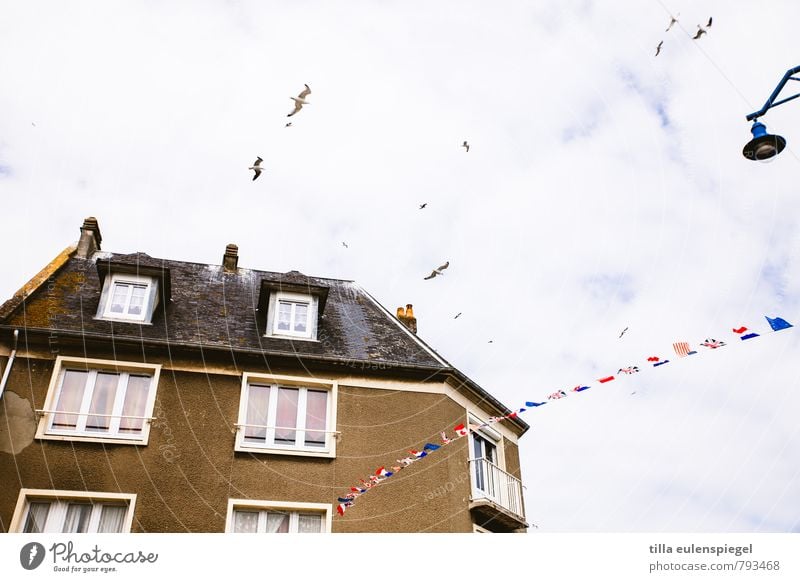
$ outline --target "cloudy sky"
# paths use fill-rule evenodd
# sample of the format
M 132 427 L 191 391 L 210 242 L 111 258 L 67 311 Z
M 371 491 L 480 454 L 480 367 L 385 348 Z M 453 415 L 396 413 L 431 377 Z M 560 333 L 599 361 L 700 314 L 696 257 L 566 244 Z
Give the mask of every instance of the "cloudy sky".
M 788 139 L 788 149 L 769 165 L 746 161 L 740 151 L 750 136 L 747 114 L 760 108 L 786 70 L 799 64 L 796 52 L 800 5 L 794 0 L 697 2 L 556 0 L 494 4 L 467 0 L 296 2 L 1 2 L 0 7 L 0 272 L 0 296 L 5 299 L 76 238 L 84 216 L 99 218 L 104 250 L 218 264 L 228 242 L 240 245 L 240 266 L 356 280 L 389 309 L 413 302 L 422 338 L 510 407 L 637 365 L 644 371 L 525 414 L 532 427 L 521 442 L 528 518 L 543 531 L 800 531 L 800 429 L 798 424 L 800 339 L 794 330 L 770 333 L 764 314 L 800 323 L 800 199 L 797 188 L 800 101 L 777 107 L 761 120 Z M 708 336 L 729 342 L 726 348 L 675 361 L 672 341 L 700 342 Z M 292 101 L 307 82 L 312 90 L 308 105 L 285 126 Z M 765 334 L 743 343 L 730 330 L 743 324 Z M 423 276 L 448 259 L 451 266 L 443 277 L 424 282 Z M 265 171 L 255 183 L 246 167 L 261 155 Z M 700 40 L 690 38 L 712 15 L 714 24 Z M 653 369 L 645 359 L 670 356 L 671 364 Z M 666 33 L 670 12 L 680 20 Z

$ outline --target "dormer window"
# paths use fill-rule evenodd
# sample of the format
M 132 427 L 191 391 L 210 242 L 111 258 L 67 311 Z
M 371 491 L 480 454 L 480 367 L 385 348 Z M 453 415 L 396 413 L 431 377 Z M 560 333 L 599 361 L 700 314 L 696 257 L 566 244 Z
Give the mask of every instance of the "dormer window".
M 264 336 L 294 340 L 317 341 L 318 331 L 324 311 L 328 293 L 328 288 L 295 271 L 282 276 L 282 281 L 262 279 L 258 303 L 258 311 L 261 317 L 259 324 L 264 326 Z
M 150 323 L 155 306 L 157 294 L 157 282 L 155 278 L 146 276 L 123 273 L 114 273 L 106 279 L 99 309 L 99 317 L 103 319 Z
M 277 299 L 277 316 L 274 323 L 273 333 L 276 335 L 292 335 L 306 338 L 310 338 L 311 325 L 310 320 L 312 309 L 312 297 L 293 294 L 279 293 Z

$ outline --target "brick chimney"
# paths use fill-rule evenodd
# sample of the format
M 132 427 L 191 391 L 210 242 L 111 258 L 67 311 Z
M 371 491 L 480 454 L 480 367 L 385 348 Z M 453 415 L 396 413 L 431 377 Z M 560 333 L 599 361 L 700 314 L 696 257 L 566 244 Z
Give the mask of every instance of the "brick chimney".
M 77 247 L 76 256 L 83 258 L 88 258 L 92 256 L 94 252 L 101 249 L 101 242 L 102 238 L 96 217 L 87 217 L 80 228 L 81 234 Z
M 223 267 L 226 272 L 236 272 L 238 264 L 238 246 L 235 244 L 228 244 L 226 247 L 225 252 L 223 256 Z
M 397 318 L 411 331 L 415 334 L 417 333 L 417 320 L 413 312 L 413 308 L 412 304 L 407 304 L 405 308 L 401 307 L 397 307 Z

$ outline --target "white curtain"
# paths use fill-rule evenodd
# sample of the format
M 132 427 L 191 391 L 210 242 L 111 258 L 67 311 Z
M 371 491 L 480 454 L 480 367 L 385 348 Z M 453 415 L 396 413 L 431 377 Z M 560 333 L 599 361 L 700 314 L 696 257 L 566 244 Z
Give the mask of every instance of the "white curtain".
M 46 520 L 48 515 L 51 503 L 47 502 L 31 502 L 29 505 L 28 516 L 23 531 L 25 533 L 39 533 L 44 532 Z
M 58 412 L 54 417 L 53 422 L 53 428 L 75 428 L 79 417 L 74 414 L 66 414 L 63 412 L 70 412 L 75 413 L 80 412 L 80 408 L 88 375 L 88 372 L 76 370 L 66 370 L 64 373 L 59 397 L 55 407 Z
M 120 432 L 124 432 L 128 433 L 135 432 L 141 432 L 143 426 L 144 420 L 140 418 L 124 418 L 127 416 L 144 416 L 147 401 L 152 378 L 148 376 L 138 376 L 130 375 L 128 380 L 122 412 L 123 417 L 120 422 Z
M 101 510 L 100 521 L 98 525 L 98 533 L 121 533 L 123 528 L 127 507 L 114 505 L 103 505 Z
M 267 423 L 267 418 L 269 401 L 271 386 L 251 385 L 248 388 L 248 398 L 245 424 L 250 425 L 261 425 L 259 426 L 246 426 L 244 439 L 252 441 L 265 442 L 267 429 L 263 428 Z
M 291 429 L 297 426 L 297 422 L 299 390 L 295 388 L 287 388 L 281 387 L 278 392 L 276 420 L 276 427 L 289 427 L 290 431 L 280 428 L 276 428 L 275 433 L 275 444 L 295 444 L 296 436 L 296 431 Z
M 90 404 L 89 412 L 100 415 L 110 415 L 113 409 L 113 407 L 120 375 L 114 373 L 98 372 L 96 378 Z M 88 416 L 86 424 L 86 429 L 91 430 L 108 432 L 111 421 L 110 416 Z
M 258 512 L 234 510 L 234 533 L 257 533 L 258 517 Z
M 267 512 L 267 518 L 266 533 L 289 533 L 289 523 L 290 517 L 289 513 L 277 512 Z
M 322 516 L 318 514 L 299 514 L 299 524 L 298 529 L 299 533 L 321 533 L 322 529 Z
M 305 425 L 306 429 L 318 429 L 319 432 L 308 430 L 305 433 L 305 446 L 313 446 L 324 447 L 326 442 L 326 434 L 325 432 L 327 420 L 327 391 L 307 390 L 306 415 Z
M 91 504 L 85 504 L 69 503 L 62 533 L 85 533 L 88 528 L 88 523 L 92 508 Z

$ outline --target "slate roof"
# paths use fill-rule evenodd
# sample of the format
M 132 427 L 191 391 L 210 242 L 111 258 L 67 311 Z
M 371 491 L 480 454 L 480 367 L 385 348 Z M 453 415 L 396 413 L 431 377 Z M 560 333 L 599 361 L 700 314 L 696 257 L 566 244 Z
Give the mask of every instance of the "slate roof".
M 221 266 L 153 258 L 143 253 L 119 254 L 97 251 L 89 260 L 72 255 L 65 260 L 60 268 L 28 296 L 0 308 L 0 323 L 52 330 L 113 336 L 117 339 L 132 338 L 233 349 L 256 350 L 266 353 L 299 355 L 437 368 L 450 368 L 448 363 L 438 358 L 361 288 L 352 281 L 312 277 L 293 271 L 285 274 L 241 268 L 229 273 Z M 264 307 L 258 308 L 263 282 L 288 284 L 328 288 L 327 297 L 318 330 L 318 341 L 293 341 L 288 339 L 265 337 Z M 96 318 L 102 287 L 101 280 L 110 265 L 128 265 L 145 274 L 160 274 L 168 283 L 169 298 L 156 309 L 151 325 L 123 322 L 113 322 Z

